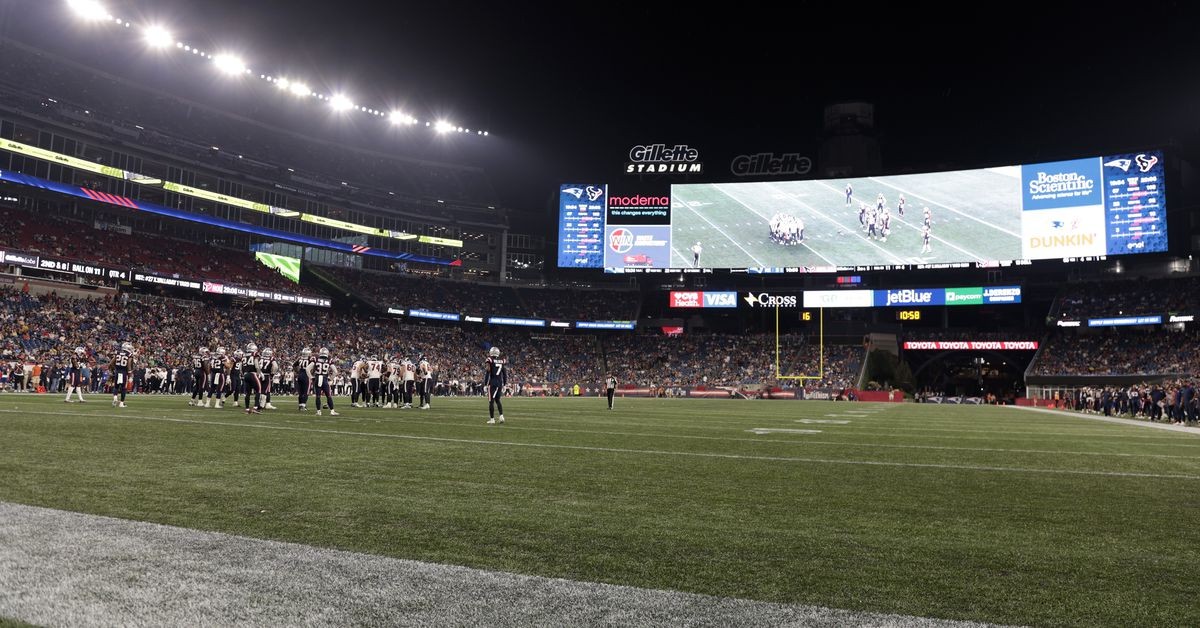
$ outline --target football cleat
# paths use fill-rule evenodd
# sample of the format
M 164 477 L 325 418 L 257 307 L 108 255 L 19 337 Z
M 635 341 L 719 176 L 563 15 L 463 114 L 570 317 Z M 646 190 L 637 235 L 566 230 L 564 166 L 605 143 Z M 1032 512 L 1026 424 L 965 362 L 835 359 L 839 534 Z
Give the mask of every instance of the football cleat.
M 264 407 L 265 409 L 269 409 L 273 410 L 278 408 L 272 404 L 268 402 Z
M 496 424 L 496 419 L 494 418 L 492 418 L 487 421 L 487 424 L 491 425 Z
M 322 410 L 318 409 L 315 414 L 317 415 L 315 416 L 322 416 Z
M 498 418 L 498 423 L 500 424 L 504 424 L 505 422 L 505 418 L 503 414 L 500 414 Z
M 330 416 L 337 416 L 340 414 L 335 411 L 336 410 L 331 409 L 330 412 Z
M 118 407 L 121 408 L 125 408 L 127 407 L 125 403 L 126 402 L 119 402 Z

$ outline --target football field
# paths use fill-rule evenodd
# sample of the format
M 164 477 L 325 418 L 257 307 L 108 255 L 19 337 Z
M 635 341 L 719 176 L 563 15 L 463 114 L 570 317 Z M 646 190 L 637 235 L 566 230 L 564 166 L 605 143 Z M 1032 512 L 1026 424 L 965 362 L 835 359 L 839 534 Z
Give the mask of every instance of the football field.
M 298 412 L 288 399 L 275 398 L 282 409 L 251 417 L 232 409 L 189 408 L 184 397 L 131 397 L 127 409 L 115 409 L 102 397 L 69 406 L 55 396 L 0 396 L 0 501 L 486 570 L 788 604 L 947 619 L 1048 626 L 1200 626 L 1194 588 L 1200 580 L 1200 436 L 1011 408 L 801 401 L 619 399 L 613 412 L 597 399 L 505 399 L 507 425 L 486 426 L 486 401 L 479 398 L 436 399 L 429 411 L 341 408 L 338 418 Z M 16 597 L 0 597 L 0 617 L 29 620 L 17 613 Z
M 1022 259 L 1019 168 L 994 169 L 853 179 L 768 182 L 764 183 L 676 185 L 672 187 L 672 265 L 690 267 L 693 260 L 689 248 L 698 241 L 703 249 L 699 266 L 720 268 L 815 266 L 897 265 Z M 874 207 L 879 193 L 891 209 L 891 232 L 885 241 L 869 238 L 859 223 L 859 201 Z M 804 221 L 804 243 L 790 246 L 771 242 L 769 222 L 776 213 L 788 213 Z M 923 252 L 923 211 L 926 206 L 931 210 L 931 252 Z M 901 217 L 895 208 L 901 193 L 907 198 L 905 215 Z M 853 185 L 853 202 L 846 204 L 845 185 Z

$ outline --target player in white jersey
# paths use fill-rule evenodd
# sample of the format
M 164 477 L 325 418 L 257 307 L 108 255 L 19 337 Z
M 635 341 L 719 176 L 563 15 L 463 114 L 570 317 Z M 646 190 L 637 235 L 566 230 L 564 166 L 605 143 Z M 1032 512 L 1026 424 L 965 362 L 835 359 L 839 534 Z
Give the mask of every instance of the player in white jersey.
M 260 360 L 262 375 L 262 384 L 265 396 L 265 402 L 264 409 L 278 409 L 271 402 L 272 389 L 277 380 L 279 366 L 274 357 L 272 348 L 264 348 L 261 353 Z
M 367 377 L 367 388 L 370 400 L 368 405 L 371 407 L 380 407 L 381 388 L 380 388 L 384 365 L 384 362 L 378 358 L 378 356 L 372 355 L 367 361 L 366 365 Z
M 401 386 L 401 380 L 402 364 L 398 358 L 392 358 L 387 365 L 388 370 L 387 375 L 387 389 L 385 393 L 386 408 L 400 408 Z
M 366 358 L 361 356 L 353 363 L 349 377 L 349 382 L 351 390 L 351 402 L 352 407 L 366 407 L 366 391 L 364 385 L 366 369 Z
M 433 367 L 427 360 L 421 359 L 418 364 L 417 373 L 419 379 L 418 384 L 418 388 L 420 395 L 420 409 L 430 409 L 430 401 L 432 394 L 434 385 L 433 372 Z
M 403 409 L 411 409 L 415 384 L 415 372 L 413 363 L 406 359 L 403 365 L 402 375 L 403 383 Z

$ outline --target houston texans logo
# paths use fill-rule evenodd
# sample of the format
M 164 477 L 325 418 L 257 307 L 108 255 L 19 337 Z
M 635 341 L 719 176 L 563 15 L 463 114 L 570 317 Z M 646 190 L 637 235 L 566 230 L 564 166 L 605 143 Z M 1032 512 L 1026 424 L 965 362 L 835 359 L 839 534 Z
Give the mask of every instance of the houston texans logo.
M 1159 160 L 1157 156 L 1153 155 L 1148 157 L 1143 154 L 1138 154 L 1135 159 L 1140 171 L 1144 173 L 1147 172 L 1157 164 Z
M 1103 164 L 1103 166 L 1120 168 L 1123 172 L 1127 172 L 1132 162 L 1128 159 L 1117 159 L 1110 161 Z
M 603 195 L 604 189 L 599 187 L 593 186 L 588 186 L 586 191 L 589 201 L 596 201 L 599 197 Z
M 561 191 L 564 193 L 570 194 L 577 199 L 581 197 L 584 191 L 583 189 L 574 187 L 569 188 L 565 188 Z

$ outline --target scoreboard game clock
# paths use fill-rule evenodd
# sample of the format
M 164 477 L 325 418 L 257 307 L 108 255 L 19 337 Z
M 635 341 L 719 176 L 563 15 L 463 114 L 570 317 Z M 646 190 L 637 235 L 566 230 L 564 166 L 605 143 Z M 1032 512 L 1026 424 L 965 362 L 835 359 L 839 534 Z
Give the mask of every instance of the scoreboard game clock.
M 896 320 L 904 322 L 905 321 L 920 321 L 922 312 L 919 310 L 896 310 Z

